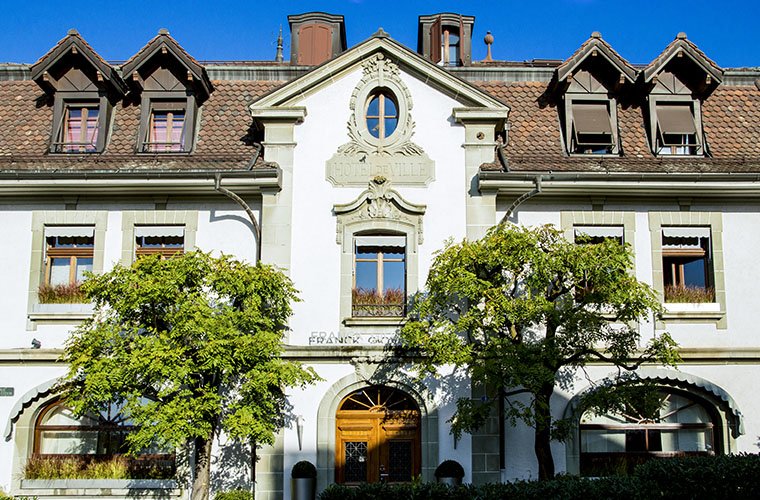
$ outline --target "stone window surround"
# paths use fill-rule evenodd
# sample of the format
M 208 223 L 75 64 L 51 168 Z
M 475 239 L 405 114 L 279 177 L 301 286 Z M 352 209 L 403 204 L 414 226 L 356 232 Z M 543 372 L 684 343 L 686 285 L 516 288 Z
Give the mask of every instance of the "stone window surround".
M 103 271 L 104 260 L 105 233 L 107 226 L 108 211 L 93 211 L 79 210 L 75 211 L 51 210 L 49 211 L 33 211 L 32 216 L 32 256 L 30 266 L 30 275 L 28 297 L 28 314 L 31 321 L 42 319 L 69 321 L 82 319 L 83 312 L 80 304 L 65 304 L 61 306 L 72 306 L 70 312 L 59 312 L 49 317 L 39 312 L 38 290 L 44 279 L 45 245 L 45 238 L 44 234 L 46 226 L 95 226 L 92 273 L 99 273 Z M 30 329 L 34 329 L 34 325 L 30 325 Z
M 718 212 L 649 212 L 649 227 L 651 235 L 653 287 L 664 304 L 666 311 L 662 316 L 662 320 L 669 321 L 698 321 L 715 322 L 718 329 L 727 329 L 726 308 L 726 292 L 724 276 L 723 248 L 722 235 L 723 228 L 722 221 L 722 213 Z M 715 291 L 715 303 L 719 304 L 719 311 L 682 311 L 668 310 L 668 304 L 664 303 L 664 291 L 662 249 L 662 226 L 709 226 L 710 230 L 713 265 L 713 280 Z M 658 328 L 665 327 L 659 321 Z
M 354 263 L 354 235 L 403 235 L 406 239 L 406 294 L 408 298 L 417 291 L 418 275 L 418 227 L 407 222 L 391 220 L 374 220 L 342 223 L 342 216 L 338 215 L 338 222 L 343 228 L 341 247 L 341 272 L 340 319 L 346 325 L 399 325 L 403 318 L 371 317 L 352 318 L 352 298 Z
M 198 210 L 172 210 L 150 211 L 132 210 L 122 212 L 122 249 L 120 262 L 124 265 L 130 265 L 135 259 L 136 244 L 135 235 L 135 226 L 150 225 L 160 226 L 175 225 L 184 225 L 184 252 L 194 251 L 198 224 Z
M 560 211 L 561 230 L 569 241 L 574 241 L 574 228 L 577 226 L 623 226 L 623 238 L 624 242 L 633 245 L 635 230 L 635 212 L 613 211 Z

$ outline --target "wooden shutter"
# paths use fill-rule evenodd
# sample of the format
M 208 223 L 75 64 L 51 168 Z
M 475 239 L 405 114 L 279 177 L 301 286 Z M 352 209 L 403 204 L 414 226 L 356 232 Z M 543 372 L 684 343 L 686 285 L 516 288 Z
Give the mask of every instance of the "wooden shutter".
M 330 59 L 332 55 L 332 29 L 329 25 L 315 23 L 302 26 L 299 30 L 299 45 L 298 64 L 307 65 L 318 65 Z
M 442 28 L 442 24 L 440 15 L 436 20 L 431 26 L 430 31 L 430 58 L 433 63 L 438 63 L 441 59 L 441 44 Z

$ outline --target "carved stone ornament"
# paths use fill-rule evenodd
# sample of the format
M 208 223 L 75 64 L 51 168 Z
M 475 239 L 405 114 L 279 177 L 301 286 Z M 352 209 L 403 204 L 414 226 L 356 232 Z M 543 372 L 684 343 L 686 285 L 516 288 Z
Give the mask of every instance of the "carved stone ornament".
M 411 115 L 413 104 L 411 94 L 401 78 L 399 67 L 382 53 L 378 53 L 363 62 L 363 77 L 353 92 L 349 103 L 350 115 L 347 125 L 349 142 L 343 144 L 326 164 L 326 179 L 335 186 L 361 186 L 374 177 L 380 175 L 392 180 L 397 184 L 425 186 L 434 180 L 434 163 L 426 154 L 421 147 L 412 141 L 415 125 Z M 373 136 L 367 128 L 366 111 L 368 101 L 377 89 L 392 93 L 397 103 L 398 113 L 398 122 L 395 130 L 386 139 Z
M 421 244 L 423 239 L 422 224 L 422 219 L 426 209 L 425 205 L 412 204 L 402 198 L 398 192 L 392 189 L 390 180 L 378 175 L 370 181 L 368 189 L 363 192 L 353 202 L 334 206 L 334 212 L 337 217 L 337 243 L 342 244 L 344 239 L 344 229 L 348 226 L 353 226 L 363 223 L 371 223 L 370 226 L 379 228 L 383 223 L 387 226 L 409 227 L 416 234 L 417 244 Z

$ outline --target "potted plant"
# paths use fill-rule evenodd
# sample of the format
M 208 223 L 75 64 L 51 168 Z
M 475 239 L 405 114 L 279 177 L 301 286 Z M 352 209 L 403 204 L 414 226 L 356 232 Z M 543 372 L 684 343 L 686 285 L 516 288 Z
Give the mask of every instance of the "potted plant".
M 316 481 L 317 471 L 315 467 L 311 462 L 304 460 L 296 463 L 293 467 L 291 473 L 291 500 L 314 500 L 316 495 Z
M 452 486 L 461 485 L 465 473 L 463 467 L 457 462 L 453 460 L 445 460 L 435 469 L 435 476 L 438 482 Z

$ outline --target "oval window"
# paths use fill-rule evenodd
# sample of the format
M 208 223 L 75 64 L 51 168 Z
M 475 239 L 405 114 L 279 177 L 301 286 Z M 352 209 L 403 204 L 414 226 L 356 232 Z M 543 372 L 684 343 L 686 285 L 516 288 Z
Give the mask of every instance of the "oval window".
M 366 115 L 366 123 L 370 134 L 376 138 L 384 139 L 392 135 L 396 128 L 398 123 L 398 106 L 391 92 L 385 90 L 372 93 L 367 104 Z

